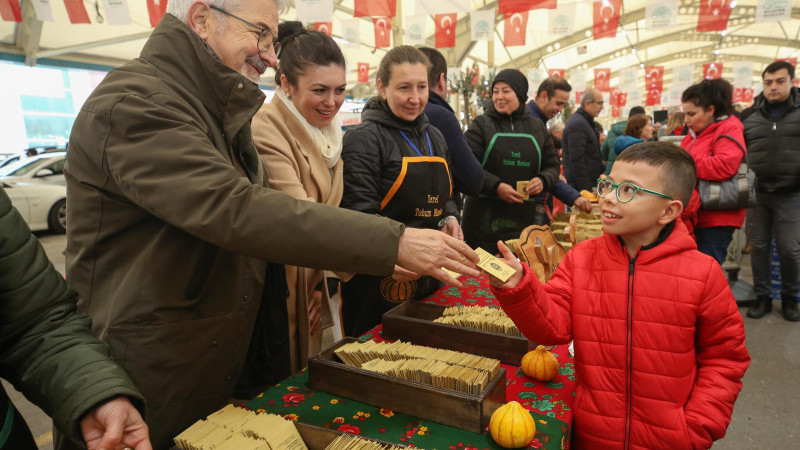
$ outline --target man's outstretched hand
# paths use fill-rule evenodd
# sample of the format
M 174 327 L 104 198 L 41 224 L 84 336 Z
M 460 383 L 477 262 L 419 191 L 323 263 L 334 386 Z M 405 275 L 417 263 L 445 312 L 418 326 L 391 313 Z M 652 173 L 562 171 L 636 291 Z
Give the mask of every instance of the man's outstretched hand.
M 431 276 L 456 287 L 463 287 L 459 281 L 446 274 L 441 268 L 443 267 L 457 273 L 474 276 L 478 276 L 480 272 L 475 264 L 479 261 L 478 255 L 466 243 L 439 231 L 427 229 L 420 229 L 407 227 L 400 238 L 396 265 L 408 271 Z
M 91 411 L 80 423 L 81 432 L 89 450 L 115 450 L 123 447 L 138 450 L 152 450 L 148 432 L 148 427 L 138 411 L 126 397 L 117 397 L 103 404 Z

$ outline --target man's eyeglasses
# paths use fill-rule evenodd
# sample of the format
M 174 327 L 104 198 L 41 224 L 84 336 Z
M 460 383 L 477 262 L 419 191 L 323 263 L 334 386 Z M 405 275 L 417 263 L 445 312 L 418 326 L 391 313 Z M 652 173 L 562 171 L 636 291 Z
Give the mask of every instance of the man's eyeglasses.
M 267 52 L 271 45 L 277 57 L 280 54 L 281 46 L 280 42 L 274 41 L 274 37 L 272 33 L 269 29 L 256 25 L 233 14 L 223 9 L 213 5 L 209 5 L 210 8 L 223 14 L 234 18 L 249 26 L 257 29 L 258 37 L 257 46 L 260 52 Z
M 605 105 L 604 104 L 604 101 L 594 101 L 592 102 L 601 106 Z
M 623 203 L 627 203 L 633 200 L 637 192 L 641 191 L 662 197 L 670 200 L 674 200 L 672 197 L 661 193 L 639 187 L 629 182 L 624 182 L 616 185 L 610 178 L 602 178 L 597 180 L 597 192 L 599 196 L 604 198 L 616 189 L 616 197 L 619 202 Z

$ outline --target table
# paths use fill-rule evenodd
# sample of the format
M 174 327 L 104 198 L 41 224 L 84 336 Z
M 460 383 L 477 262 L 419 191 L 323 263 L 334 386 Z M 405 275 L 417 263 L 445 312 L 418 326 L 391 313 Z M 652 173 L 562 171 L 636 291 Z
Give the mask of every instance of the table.
M 305 370 L 283 381 L 244 405 L 248 408 L 261 412 L 279 414 L 291 420 L 352 433 L 418 448 L 459 450 L 500 448 L 494 442 L 488 432 L 480 434 L 474 433 L 313 390 L 307 387 L 308 375 Z M 561 365 L 558 376 L 550 382 L 540 382 L 526 377 L 518 366 L 502 364 L 507 373 L 506 402 L 516 400 L 531 412 L 536 422 L 537 430 L 529 448 L 560 449 L 568 448 L 572 418 L 571 406 L 575 396 L 575 385 L 573 361 L 565 344 L 552 348 Z M 461 276 L 464 289 L 445 286 L 423 301 L 448 306 L 498 306 L 485 276 L 471 278 Z M 380 324 L 359 338 L 365 340 L 382 340 Z

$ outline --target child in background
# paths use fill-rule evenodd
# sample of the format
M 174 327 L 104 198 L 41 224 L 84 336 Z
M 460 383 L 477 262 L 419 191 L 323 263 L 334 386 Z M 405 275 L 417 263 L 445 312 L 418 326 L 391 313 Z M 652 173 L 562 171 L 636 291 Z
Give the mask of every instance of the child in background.
M 527 265 L 521 265 L 507 247 L 497 242 L 505 262 L 517 270 L 504 284 L 492 277 L 493 290 L 504 309 L 527 338 L 544 345 L 567 344 L 574 339 L 577 388 L 574 409 L 573 448 L 689 449 L 708 448 L 725 434 L 749 361 L 742 318 L 720 266 L 711 257 L 700 253 L 679 217 L 696 183 L 694 160 L 686 151 L 668 143 L 647 142 L 634 145 L 619 155 L 608 178 L 598 180 L 604 235 L 578 244 L 568 252 L 549 282 L 542 286 Z

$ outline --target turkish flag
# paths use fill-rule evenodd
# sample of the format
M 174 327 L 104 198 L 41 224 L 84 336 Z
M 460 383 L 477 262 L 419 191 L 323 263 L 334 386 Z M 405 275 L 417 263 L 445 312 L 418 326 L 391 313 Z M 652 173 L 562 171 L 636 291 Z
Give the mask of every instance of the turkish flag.
M 656 90 L 663 91 L 663 80 L 664 66 L 646 66 L 645 68 L 646 90 Z
M 87 24 L 91 23 L 86 9 L 84 5 L 83 0 L 64 0 L 69 19 L 72 24 Z
M 612 105 L 611 110 L 611 116 L 615 118 L 621 117 L 620 116 L 620 107 L 617 105 Z
M 557 9 L 557 0 L 498 0 L 498 14 L 508 14 L 538 9 Z
M 556 77 L 565 78 L 565 69 L 561 68 L 562 69 L 548 69 L 548 77 Z
M 383 48 L 391 46 L 391 18 L 387 17 L 381 17 L 379 18 L 373 18 L 374 32 L 375 48 Z
M 731 8 L 730 4 L 732 0 L 700 0 L 698 19 L 696 30 L 698 32 L 711 32 L 726 30 L 728 20 L 731 12 Z
M 315 22 L 314 25 L 314 30 L 317 31 L 321 32 L 329 36 L 333 35 L 332 34 L 332 22 Z
M 774 60 L 777 61 L 786 61 L 790 63 L 794 66 L 796 67 L 797 65 L 797 57 L 793 57 L 789 58 L 778 58 Z
M 703 65 L 703 79 L 717 79 L 721 78 L 723 67 L 723 63 L 708 63 Z
M 575 103 L 578 105 L 580 105 L 581 98 L 583 94 L 583 91 L 575 91 L 575 97 L 576 95 Z
M 525 45 L 528 16 L 528 11 L 505 14 L 504 25 L 504 45 L 505 47 Z
M 396 14 L 396 0 L 354 0 L 354 17 L 394 17 Z
M 0 16 L 4 21 L 15 22 L 22 22 L 21 11 L 19 0 L 0 0 Z
M 645 106 L 655 106 L 660 104 L 661 100 L 661 90 L 648 90 L 646 98 Z
M 435 15 L 435 48 L 448 48 L 455 47 L 455 39 L 457 19 L 457 13 L 452 13 L 450 14 L 439 14 Z
M 622 0 L 602 0 L 593 3 L 593 40 L 609 37 L 614 37 L 619 24 L 620 13 L 622 5 Z
M 618 105 L 619 107 L 623 107 L 627 105 L 627 100 L 628 94 L 629 93 L 620 91 L 618 94 Z
M 594 68 L 594 88 L 603 91 L 610 91 L 610 86 L 611 68 Z
M 745 88 L 735 88 L 733 95 L 733 102 L 736 103 L 741 102 L 748 103 L 753 101 L 754 94 L 753 89 Z
M 619 105 L 619 97 L 620 91 L 615 88 L 610 91 L 609 100 L 609 105 L 613 107 L 618 107 Z
M 369 63 L 358 63 L 358 82 L 363 82 L 365 83 L 369 81 Z
M 149 20 L 152 28 L 156 27 L 160 21 L 164 14 L 166 10 L 168 0 L 147 0 L 147 7 L 149 16 Z

